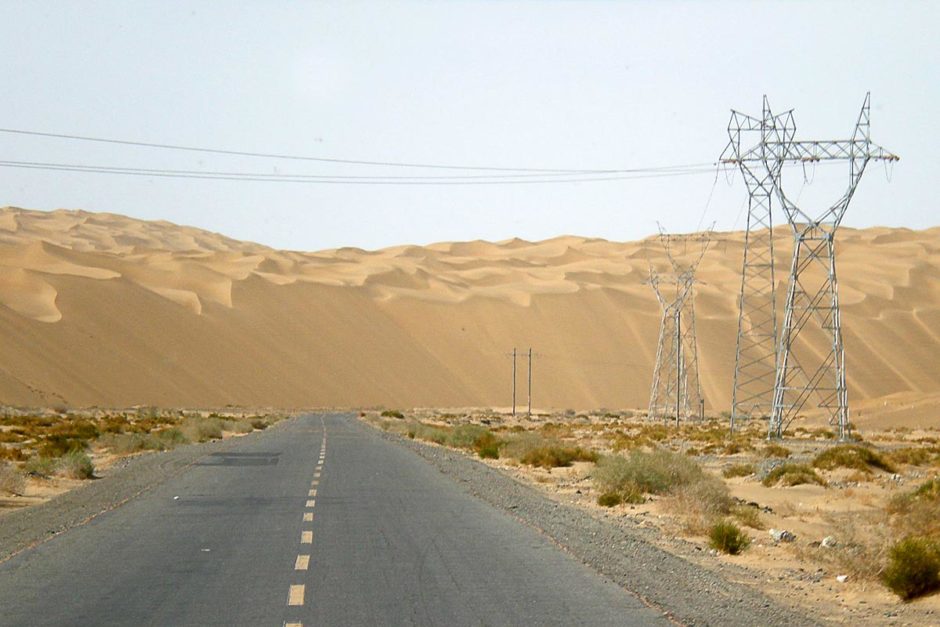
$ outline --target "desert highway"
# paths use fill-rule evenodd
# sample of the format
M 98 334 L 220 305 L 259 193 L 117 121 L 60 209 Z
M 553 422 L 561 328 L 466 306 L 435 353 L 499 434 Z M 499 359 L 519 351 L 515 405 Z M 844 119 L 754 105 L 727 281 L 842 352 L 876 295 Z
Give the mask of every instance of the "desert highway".
M 412 451 L 387 440 L 349 415 L 308 415 L 232 442 L 223 452 L 208 453 L 181 472 L 127 503 L 0 563 L 0 625 L 643 625 L 667 623 L 663 615 L 557 548 L 543 535 L 470 495 Z

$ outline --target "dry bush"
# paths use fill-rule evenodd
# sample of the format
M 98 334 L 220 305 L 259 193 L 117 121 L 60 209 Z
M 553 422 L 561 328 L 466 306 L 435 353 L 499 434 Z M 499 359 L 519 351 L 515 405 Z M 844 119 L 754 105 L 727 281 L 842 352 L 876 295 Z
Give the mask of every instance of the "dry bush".
M 884 453 L 883 457 L 893 464 L 904 464 L 918 466 L 930 464 L 938 459 L 940 451 L 935 447 L 907 447 L 905 448 L 897 449 Z
M 817 468 L 828 470 L 839 468 L 846 468 L 853 469 L 868 473 L 874 468 L 894 473 L 895 469 L 891 463 L 876 452 L 866 447 L 857 445 L 839 445 L 828 449 L 818 454 L 814 459 L 812 465 Z
M 752 463 L 738 463 L 727 467 L 722 470 L 722 475 L 727 478 L 739 477 L 752 475 L 756 473 L 756 466 Z
M 664 494 L 671 492 L 676 487 L 700 481 L 704 475 L 704 471 L 694 461 L 683 455 L 660 449 L 652 452 L 641 451 L 637 450 L 630 452 L 628 456 L 613 455 L 602 458 L 593 474 L 595 482 L 601 491 L 615 491 L 631 484 L 636 485 L 645 493 Z
M 27 474 L 43 478 L 47 478 L 53 475 L 56 468 L 56 459 L 35 455 L 26 461 L 24 465 L 24 470 Z
M 761 456 L 765 458 L 778 458 L 785 459 L 790 457 L 791 451 L 785 447 L 774 443 L 769 443 L 760 452 Z
M 934 478 L 926 482 L 914 490 L 893 497 L 886 506 L 886 511 L 891 517 L 891 522 L 899 538 L 908 535 L 918 535 L 940 540 L 940 479 Z
M 710 527 L 731 512 L 733 502 L 728 489 L 724 482 L 709 475 L 703 475 L 700 479 L 691 483 L 677 486 L 671 491 L 672 497 L 666 504 L 670 510 L 683 517 L 685 530 L 694 535 L 701 535 L 707 533 Z
M 83 451 L 71 451 L 57 460 L 56 465 L 55 472 L 68 478 L 77 479 L 90 479 L 94 477 L 94 465 L 88 455 Z
M 199 417 L 192 417 L 183 421 L 179 428 L 180 433 L 188 440 L 195 442 L 204 442 L 213 439 L 218 439 L 222 438 L 222 422 L 219 418 L 211 416 L 207 418 Z
M 9 446 L 0 446 L 0 460 L 19 461 L 25 461 L 29 456 L 24 452 L 22 448 Z
M 826 481 L 816 473 L 812 467 L 803 464 L 787 463 L 772 469 L 762 481 L 763 485 L 770 487 L 779 483 L 785 486 L 792 486 L 813 483 L 824 486 L 826 485 Z
M 761 517 L 759 508 L 751 505 L 741 504 L 737 504 L 732 506 L 729 513 L 732 517 L 745 526 L 754 529 L 760 530 L 765 529 L 766 525 Z
M 252 432 L 254 428 L 251 422 L 246 419 L 236 419 L 238 420 L 226 421 L 223 426 L 224 430 L 233 433 L 244 434 Z
M 25 475 L 14 465 L 0 462 L 0 493 L 16 495 L 23 495 L 26 484 Z

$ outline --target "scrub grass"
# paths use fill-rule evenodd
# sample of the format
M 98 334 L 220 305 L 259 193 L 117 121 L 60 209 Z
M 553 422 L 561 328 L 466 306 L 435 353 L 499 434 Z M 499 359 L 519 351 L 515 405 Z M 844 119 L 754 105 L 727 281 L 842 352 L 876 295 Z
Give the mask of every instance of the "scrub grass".
M 770 471 L 762 481 L 764 486 L 769 487 L 780 484 L 784 486 L 792 486 L 804 484 L 815 484 L 826 486 L 826 482 L 823 478 L 819 476 L 813 468 L 804 464 L 788 463 L 777 467 Z

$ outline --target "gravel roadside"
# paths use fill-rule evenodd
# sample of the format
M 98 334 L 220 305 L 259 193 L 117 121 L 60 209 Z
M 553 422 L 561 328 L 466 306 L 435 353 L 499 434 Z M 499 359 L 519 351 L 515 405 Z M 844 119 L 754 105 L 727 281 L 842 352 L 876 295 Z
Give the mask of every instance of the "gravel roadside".
M 451 477 L 473 495 L 509 513 L 524 523 L 542 532 L 562 548 L 594 569 L 640 597 L 647 604 L 661 609 L 675 621 L 687 625 L 817 625 L 823 623 L 777 603 L 759 592 L 743 585 L 731 582 L 712 572 L 654 546 L 642 537 L 648 530 L 631 530 L 613 521 L 599 519 L 578 508 L 549 499 L 498 470 L 456 451 L 411 440 L 367 426 L 382 437 L 407 447 L 435 466 L 440 472 Z

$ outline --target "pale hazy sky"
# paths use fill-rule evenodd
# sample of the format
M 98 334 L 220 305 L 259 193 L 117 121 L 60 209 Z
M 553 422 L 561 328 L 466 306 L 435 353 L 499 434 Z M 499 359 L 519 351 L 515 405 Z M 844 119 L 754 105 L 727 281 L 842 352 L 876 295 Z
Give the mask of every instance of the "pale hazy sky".
M 232 150 L 360 160 L 532 168 L 619 169 L 713 162 L 724 148 L 730 108 L 759 114 L 762 93 L 776 109 L 795 108 L 799 139 L 848 139 L 866 90 L 872 92 L 872 140 L 902 156 L 888 183 L 882 164 L 871 164 L 845 219 L 848 226 L 892 225 L 919 228 L 940 224 L 933 186 L 940 171 L 938 136 L 940 4 L 895 2 L 246 2 L 7 2 L 0 3 L 0 127 Z M 0 168 L 0 203 L 39 209 L 79 208 L 189 224 L 279 247 L 309 250 L 350 245 L 372 248 L 401 243 L 520 237 L 534 240 L 568 233 L 627 241 L 655 233 L 657 219 L 670 231 L 689 231 L 715 220 L 718 229 L 743 228 L 744 185 L 709 174 L 595 182 L 511 185 L 341 185 L 171 179 Z M 0 159 L 129 167 L 364 176 L 449 174 L 444 172 L 223 156 L 0 134 Z M 835 199 L 848 171 L 843 165 L 819 166 L 809 187 L 800 171 L 787 174 L 790 193 L 810 208 Z

